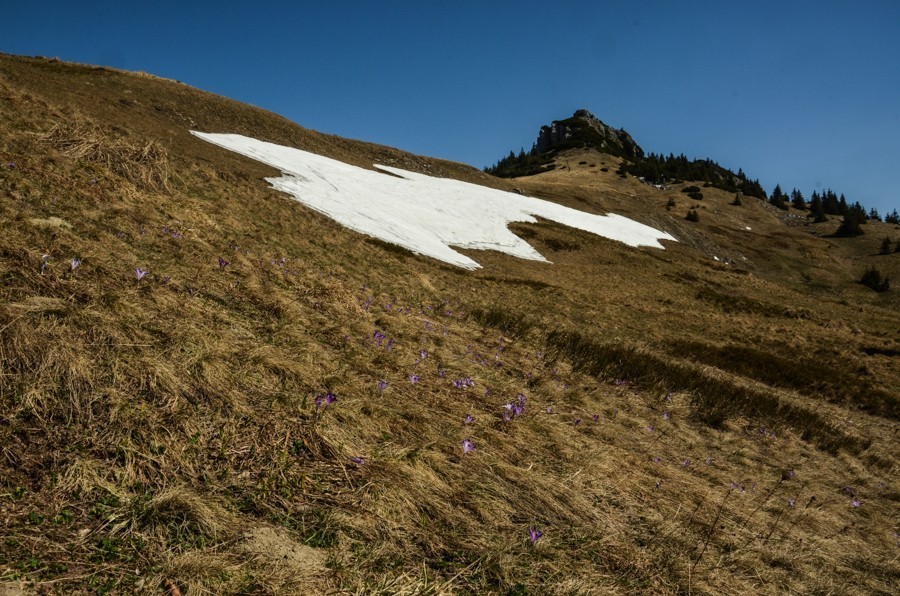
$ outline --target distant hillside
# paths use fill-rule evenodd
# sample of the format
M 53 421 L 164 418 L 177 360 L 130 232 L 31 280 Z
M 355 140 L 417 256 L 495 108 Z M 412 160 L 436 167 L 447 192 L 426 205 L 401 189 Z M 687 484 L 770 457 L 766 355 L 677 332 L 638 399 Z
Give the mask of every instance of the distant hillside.
M 580 109 L 570 118 L 553 122 L 548 126 L 542 126 L 537 140 L 528 153 L 523 150 L 517 155 L 513 152 L 484 171 L 496 176 L 507 178 L 533 175 L 553 168 L 553 158 L 561 151 L 573 148 L 592 148 L 600 152 L 622 158 L 620 173 L 628 173 L 652 184 L 665 184 L 683 181 L 701 181 L 730 192 L 740 192 L 749 196 L 765 199 L 767 195 L 757 181 L 748 179 L 741 169 L 735 173 L 708 159 L 700 160 L 689 160 L 683 155 L 668 157 L 651 153 L 647 155 L 626 131 L 608 126 L 584 109 Z

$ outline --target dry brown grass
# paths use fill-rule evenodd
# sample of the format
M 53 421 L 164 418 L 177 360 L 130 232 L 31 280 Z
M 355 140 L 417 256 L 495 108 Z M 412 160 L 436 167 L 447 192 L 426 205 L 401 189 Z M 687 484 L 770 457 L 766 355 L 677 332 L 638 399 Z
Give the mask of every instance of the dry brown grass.
M 101 165 L 130 182 L 145 189 L 167 192 L 171 192 L 170 173 L 166 150 L 155 140 L 150 140 L 140 145 L 134 145 L 124 140 L 113 138 L 94 124 L 77 122 L 56 122 L 48 131 L 39 134 L 39 139 L 67 156 L 77 160 L 83 160 Z
M 471 274 L 372 243 L 266 189 L 268 169 L 190 138 L 186 119 L 206 129 L 251 133 L 360 163 L 389 161 L 478 181 L 481 174 L 450 164 L 305 131 L 269 114 L 155 78 L 0 56 L 0 500 L 0 582 L 53 593 L 161 593 L 167 581 L 184 593 L 242 593 L 893 594 L 898 584 L 896 419 L 860 410 L 840 398 L 842 382 L 898 395 L 896 297 L 866 293 L 854 283 L 854 268 L 870 257 L 868 244 L 855 248 L 784 224 L 760 204 L 728 212 L 730 196 L 704 191 L 705 214 L 693 229 L 665 210 L 668 195 L 601 172 L 558 171 L 512 184 L 586 210 L 613 208 L 680 233 L 684 242 L 665 251 L 634 250 L 552 224 L 517 225 L 555 264 L 551 266 L 478 252 L 485 269 Z M 77 115 L 123 133 L 135 147 L 159 138 L 179 191 L 169 196 L 129 182 L 108 163 L 54 152 L 33 134 Z M 775 356 L 780 371 L 792 357 L 841 371 L 821 397 L 807 385 L 774 382 L 767 369 L 726 366 L 709 351 L 718 346 L 743 346 Z M 526 415 L 503 423 L 503 405 L 525 394 Z M 723 407 L 716 428 L 706 423 L 711 410 L 734 394 L 745 398 L 741 408 Z M 577 333 L 586 349 L 562 349 L 550 332 Z M 316 409 L 314 398 L 329 390 L 339 397 L 335 405 Z M 390 351 L 372 341 L 376 328 L 395 341 Z M 463 391 L 450 381 L 472 377 L 476 386 Z M 463 456 L 460 442 L 469 436 L 477 450 Z M 531 525 L 545 532 L 536 544 L 527 539 Z M 715 263 L 711 255 L 731 257 L 737 265 Z M 150 270 L 138 283 L 134 267 Z M 818 441 L 823 431 L 837 444 Z

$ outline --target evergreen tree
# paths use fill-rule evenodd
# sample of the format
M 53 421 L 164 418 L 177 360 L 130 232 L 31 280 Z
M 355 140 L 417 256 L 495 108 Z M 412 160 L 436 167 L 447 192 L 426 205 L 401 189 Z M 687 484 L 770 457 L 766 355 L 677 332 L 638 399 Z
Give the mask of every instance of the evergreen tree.
M 846 200 L 843 194 L 841 194 L 838 204 L 838 212 L 841 216 L 846 217 L 850 213 L 850 209 Z
M 860 283 L 878 292 L 886 292 L 890 286 L 890 282 L 888 277 L 881 274 L 874 266 L 870 266 L 870 268 L 866 270 L 859 282 Z
M 900 225 L 900 215 L 895 208 L 891 213 L 886 215 L 884 219 L 885 223 L 893 224 L 896 225 Z
M 785 201 L 785 196 L 782 191 L 779 184 L 777 184 L 771 195 L 769 200 L 772 205 L 780 209 L 784 210 L 788 210 L 788 206 Z
M 802 194 L 799 190 L 795 188 L 791 193 L 792 206 L 799 210 L 806 210 L 807 208 L 806 203 Z
M 731 204 L 731 205 L 736 206 L 742 206 L 741 194 L 739 190 L 735 195 L 734 199 Z
M 870 209 L 870 211 L 868 217 L 871 220 L 882 221 L 880 216 L 876 209 L 874 207 Z
M 810 217 L 814 217 L 814 223 L 820 223 L 828 221 L 824 208 L 824 204 L 822 199 L 815 190 L 812 194 L 812 200 L 810 206 Z
M 827 189 L 822 195 L 823 209 L 826 214 L 831 215 L 842 215 L 839 202 L 837 197 L 831 189 Z
M 686 218 L 684 218 L 688 221 L 695 222 L 699 222 L 699 215 L 696 209 L 690 209 L 687 214 Z
M 885 236 L 882 242 L 881 247 L 880 254 L 885 255 L 889 254 L 893 251 L 892 247 L 892 243 L 889 237 Z
M 838 229 L 834 235 L 838 237 L 849 237 L 862 235 L 864 233 L 860 226 L 864 224 L 866 220 L 864 211 L 859 203 L 855 203 L 853 207 L 847 207 L 846 212 Z

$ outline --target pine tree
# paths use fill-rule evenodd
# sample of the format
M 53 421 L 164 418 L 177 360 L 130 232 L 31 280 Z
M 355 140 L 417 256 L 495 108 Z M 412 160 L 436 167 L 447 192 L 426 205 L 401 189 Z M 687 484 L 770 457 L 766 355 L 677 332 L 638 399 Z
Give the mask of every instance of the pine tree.
M 870 268 L 866 270 L 859 282 L 860 283 L 878 292 L 886 292 L 890 287 L 890 281 L 888 277 L 881 274 L 874 266 L 870 266 Z
M 731 205 L 736 206 L 742 206 L 741 194 L 739 190 L 735 195 L 734 199 L 731 204 Z
M 886 215 L 884 219 L 885 223 L 893 224 L 896 225 L 900 225 L 900 215 L 895 208 L 891 213 Z
M 807 208 L 806 203 L 802 194 L 799 190 L 795 188 L 791 191 L 792 206 L 797 209 L 805 211 Z
M 785 196 L 779 185 L 777 184 L 771 195 L 770 199 L 770 203 L 774 206 L 780 209 L 784 210 L 788 210 L 788 207 L 785 201 Z
M 893 251 L 892 247 L 892 243 L 889 237 L 885 236 L 882 242 L 881 247 L 880 254 L 885 255 L 889 254 Z
M 870 209 L 870 211 L 868 217 L 871 220 L 882 221 L 880 216 L 876 209 L 874 207 Z
M 810 217 L 814 217 L 814 223 L 820 223 L 828 221 L 824 208 L 824 204 L 822 199 L 815 190 L 812 194 L 812 199 L 810 207 Z

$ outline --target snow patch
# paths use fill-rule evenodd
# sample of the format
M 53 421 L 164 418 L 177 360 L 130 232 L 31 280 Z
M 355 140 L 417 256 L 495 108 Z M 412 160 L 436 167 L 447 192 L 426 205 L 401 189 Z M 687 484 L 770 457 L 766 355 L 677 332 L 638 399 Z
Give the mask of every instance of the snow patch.
M 191 131 L 196 137 L 280 169 L 284 176 L 266 179 L 275 189 L 288 193 L 301 203 L 356 231 L 466 269 L 478 269 L 480 264 L 450 247 L 492 250 L 527 259 L 546 262 L 545 257 L 506 227 L 513 222 L 537 223 L 536 216 L 624 243 L 630 246 L 647 246 L 664 249 L 659 240 L 676 241 L 670 234 L 615 214 L 601 216 L 583 212 L 546 201 L 451 179 L 438 178 L 387 166 L 374 165 L 385 173 L 365 169 L 312 153 L 235 134 L 219 134 Z

